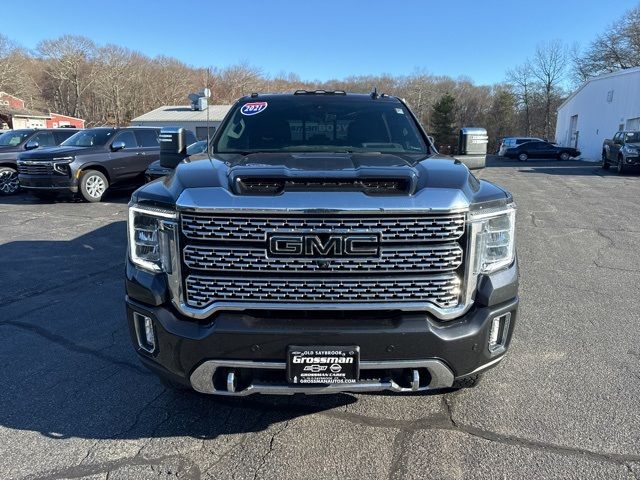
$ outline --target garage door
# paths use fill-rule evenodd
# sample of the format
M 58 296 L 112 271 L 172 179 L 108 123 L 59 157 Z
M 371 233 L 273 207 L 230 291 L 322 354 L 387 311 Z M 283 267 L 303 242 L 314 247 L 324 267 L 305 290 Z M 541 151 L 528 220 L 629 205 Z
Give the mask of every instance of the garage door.
M 637 118 L 628 119 L 626 123 L 626 130 L 631 130 L 635 131 L 640 130 L 640 117 L 635 117 Z

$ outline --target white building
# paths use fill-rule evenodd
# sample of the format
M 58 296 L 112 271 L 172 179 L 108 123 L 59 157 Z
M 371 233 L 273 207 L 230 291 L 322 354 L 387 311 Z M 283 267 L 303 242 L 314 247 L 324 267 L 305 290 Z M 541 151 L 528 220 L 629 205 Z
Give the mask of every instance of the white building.
M 160 127 L 171 126 L 182 127 L 193 131 L 198 140 L 207 140 L 207 126 L 210 126 L 212 134 L 216 130 L 232 105 L 208 105 L 208 118 L 207 115 L 207 110 L 194 110 L 189 106 L 163 106 L 135 118 L 131 122 L 131 126 L 156 126 Z
M 582 153 L 582 158 L 589 160 L 599 160 L 601 156 L 603 139 L 612 138 L 615 132 L 623 130 L 640 130 L 640 66 L 602 75 L 589 80 L 565 100 L 557 111 L 556 141 L 559 145 L 577 147 Z

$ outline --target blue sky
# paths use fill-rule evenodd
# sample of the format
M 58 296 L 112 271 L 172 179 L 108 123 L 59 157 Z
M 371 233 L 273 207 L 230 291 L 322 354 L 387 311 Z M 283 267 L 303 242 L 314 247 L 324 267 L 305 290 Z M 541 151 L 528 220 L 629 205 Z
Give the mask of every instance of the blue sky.
M 39 40 L 67 34 L 85 35 L 100 44 L 116 43 L 152 56 L 163 54 L 176 57 L 193 66 L 225 66 L 245 60 L 272 75 L 282 72 L 296 72 L 303 78 L 324 80 L 352 75 L 390 73 L 396 75 L 409 74 L 418 69 L 434 75 L 469 76 L 477 85 L 502 81 L 507 70 L 531 55 L 539 42 L 557 38 L 567 43 L 585 45 L 627 10 L 638 4 L 638 0 L 595 1 L 591 0 L 541 0 L 530 2 L 485 0 L 481 1 L 332 1 L 211 1 L 191 0 L 167 1 L 113 0 L 97 2 L 51 1 L 29 2 L 29 13 L 18 7 L 13 12 L 26 21 L 3 22 L 0 32 L 28 48 L 34 48 Z

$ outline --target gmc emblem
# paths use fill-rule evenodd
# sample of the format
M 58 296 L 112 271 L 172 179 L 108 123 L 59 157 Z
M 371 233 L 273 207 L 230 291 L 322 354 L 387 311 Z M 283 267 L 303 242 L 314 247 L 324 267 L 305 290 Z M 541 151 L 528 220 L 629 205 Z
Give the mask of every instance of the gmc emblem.
M 374 257 L 379 256 L 380 238 L 375 234 L 273 234 L 268 237 L 268 255 L 273 256 L 324 258 L 347 257 L 347 256 Z

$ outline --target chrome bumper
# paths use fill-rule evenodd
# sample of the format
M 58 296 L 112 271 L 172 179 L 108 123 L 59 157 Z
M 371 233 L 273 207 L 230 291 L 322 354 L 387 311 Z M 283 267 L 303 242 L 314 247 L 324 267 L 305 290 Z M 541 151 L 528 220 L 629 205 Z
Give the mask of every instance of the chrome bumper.
M 403 369 L 411 371 L 412 377 L 409 388 L 402 386 L 392 379 L 376 380 L 365 380 L 350 384 L 335 384 L 323 386 L 300 386 L 288 383 L 268 383 L 254 382 L 238 390 L 236 384 L 236 376 L 232 369 L 245 369 L 286 370 L 286 362 L 264 362 L 244 361 L 210 360 L 205 362 L 195 369 L 190 378 L 191 386 L 197 391 L 201 393 L 230 396 L 246 396 L 256 393 L 276 395 L 289 395 L 297 393 L 312 394 L 331 394 L 345 392 L 352 393 L 390 391 L 398 393 L 407 393 L 447 388 L 453 385 L 454 377 L 453 373 L 442 361 L 434 359 L 427 360 L 387 361 L 382 362 L 368 361 L 360 361 L 360 370 L 374 370 Z M 226 389 L 216 389 L 214 385 L 214 376 L 218 368 L 230 369 L 226 381 Z M 428 384 L 421 386 L 418 369 L 425 369 L 429 371 L 430 380 Z

